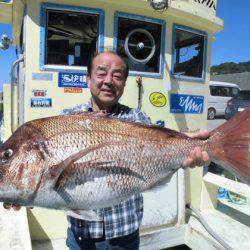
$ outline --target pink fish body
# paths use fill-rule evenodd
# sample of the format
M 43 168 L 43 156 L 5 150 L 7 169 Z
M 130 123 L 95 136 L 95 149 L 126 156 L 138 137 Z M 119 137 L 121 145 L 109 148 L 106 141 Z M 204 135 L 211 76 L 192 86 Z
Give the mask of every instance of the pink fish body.
M 214 131 L 208 140 L 191 139 L 181 133 L 169 129 L 127 122 L 101 115 L 89 113 L 50 117 L 31 121 L 26 123 L 19 128 L 15 132 L 0 148 L 0 201 L 28 206 L 35 206 L 67 210 L 89 210 L 112 206 L 126 200 L 134 194 L 147 190 L 167 181 L 181 166 L 181 164 L 195 146 L 199 146 L 208 152 L 212 160 L 218 163 L 240 177 L 246 183 L 250 184 L 250 156 L 249 152 L 250 136 L 250 109 L 247 109 Z

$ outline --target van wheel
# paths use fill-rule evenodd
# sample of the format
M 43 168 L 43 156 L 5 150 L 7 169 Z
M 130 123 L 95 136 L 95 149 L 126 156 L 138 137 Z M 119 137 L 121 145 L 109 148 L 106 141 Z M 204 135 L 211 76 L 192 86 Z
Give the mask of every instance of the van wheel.
M 209 108 L 208 111 L 207 118 L 208 120 L 212 120 L 216 118 L 215 117 L 216 112 L 214 108 Z

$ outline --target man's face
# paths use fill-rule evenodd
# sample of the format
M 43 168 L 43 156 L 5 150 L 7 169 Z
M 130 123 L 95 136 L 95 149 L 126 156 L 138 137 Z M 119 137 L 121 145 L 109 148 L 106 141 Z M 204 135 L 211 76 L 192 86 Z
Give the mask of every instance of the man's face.
M 116 55 L 111 53 L 103 53 L 95 57 L 92 63 L 92 69 L 91 74 L 87 78 L 88 86 L 90 89 L 94 101 L 103 107 L 110 107 L 114 106 L 122 95 L 124 90 L 125 84 L 125 75 L 124 77 L 125 67 L 124 62 Z

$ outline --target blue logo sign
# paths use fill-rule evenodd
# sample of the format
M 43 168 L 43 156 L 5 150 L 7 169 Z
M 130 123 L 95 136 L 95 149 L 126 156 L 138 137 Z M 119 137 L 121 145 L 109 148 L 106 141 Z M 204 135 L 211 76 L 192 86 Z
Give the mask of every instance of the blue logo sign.
M 87 74 L 77 73 L 65 73 L 59 72 L 58 77 L 58 85 L 59 87 L 70 88 L 87 88 L 86 75 Z
M 51 107 L 52 105 L 52 99 L 50 98 L 31 98 L 31 107 Z
M 171 94 L 170 105 L 170 112 L 173 113 L 186 113 L 199 114 L 203 113 L 204 101 L 204 96 L 185 95 L 181 94 L 182 95 L 176 94 Z

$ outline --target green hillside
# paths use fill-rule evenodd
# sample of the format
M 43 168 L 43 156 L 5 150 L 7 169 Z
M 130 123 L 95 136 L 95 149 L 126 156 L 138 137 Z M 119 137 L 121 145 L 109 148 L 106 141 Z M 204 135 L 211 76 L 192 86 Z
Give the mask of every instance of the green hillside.
M 211 66 L 211 75 L 224 74 L 240 73 L 245 72 L 250 72 L 250 61 L 246 61 L 248 62 L 242 62 L 238 63 L 230 62 L 223 63 L 219 65 Z

